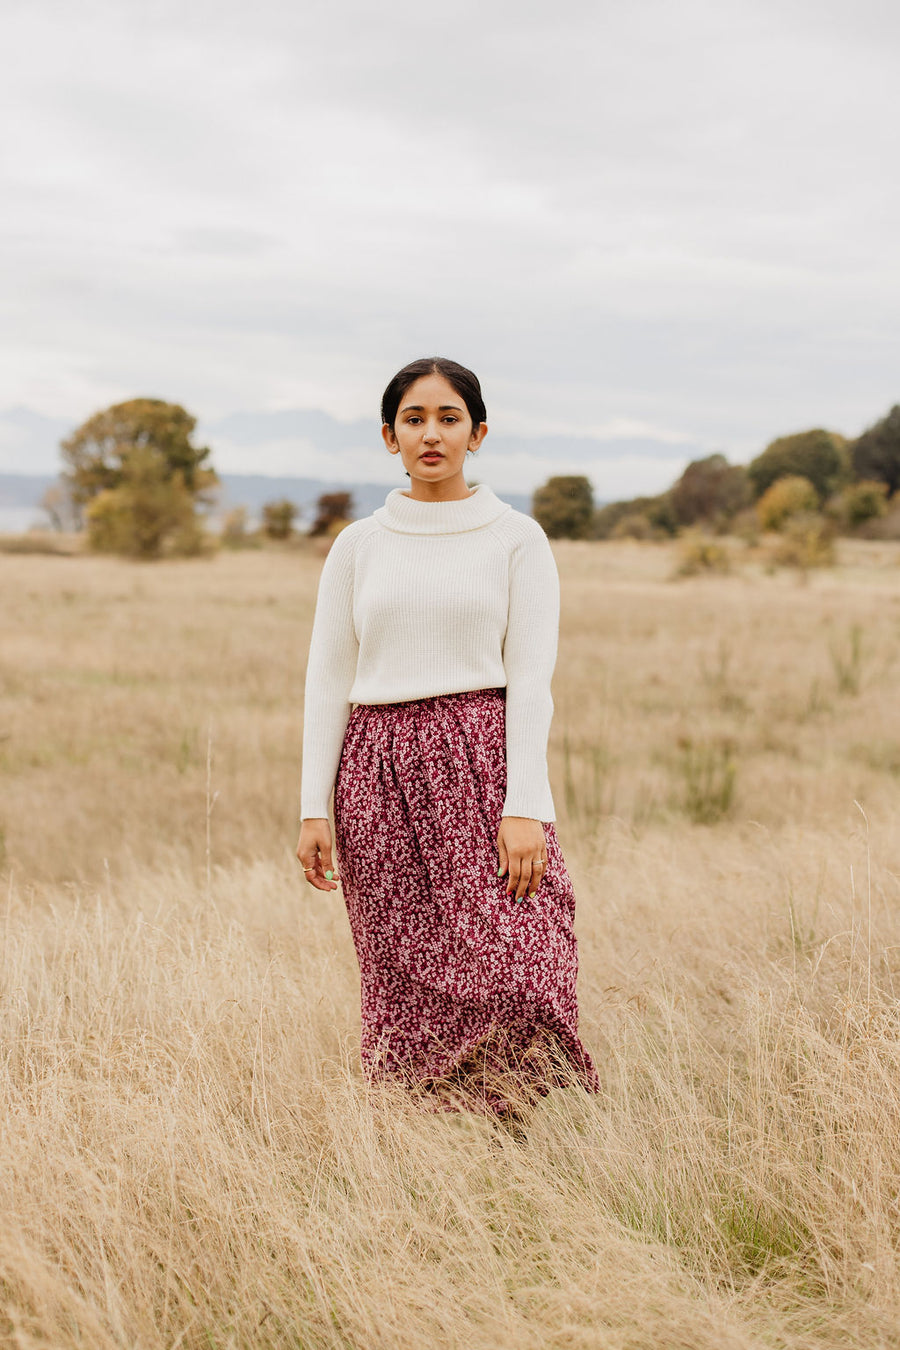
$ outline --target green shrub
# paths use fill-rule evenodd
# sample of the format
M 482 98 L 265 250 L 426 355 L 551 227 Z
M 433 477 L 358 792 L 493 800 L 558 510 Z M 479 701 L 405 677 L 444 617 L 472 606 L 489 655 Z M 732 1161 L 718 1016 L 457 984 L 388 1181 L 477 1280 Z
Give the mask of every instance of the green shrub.
M 804 571 L 810 568 L 832 566 L 835 560 L 834 532 L 832 525 L 820 515 L 809 513 L 791 517 L 784 528 L 781 538 L 773 554 L 773 561 L 780 566 L 795 567 Z
M 681 782 L 679 805 L 692 822 L 699 824 L 712 824 L 730 815 L 733 807 L 737 768 L 732 743 L 727 740 L 697 741 L 684 736 L 679 742 L 679 755 L 677 769 Z
M 593 492 L 590 480 L 584 476 L 552 476 L 547 482 L 535 490 L 532 500 L 532 514 L 550 538 L 564 538 L 583 539 L 589 537 L 594 510 Z
M 816 512 L 819 504 L 818 496 L 812 483 L 806 478 L 796 475 L 791 475 L 779 479 L 768 488 L 757 503 L 757 514 L 762 528 L 766 530 L 780 530 L 792 516 Z
M 888 484 L 874 480 L 863 480 L 846 487 L 836 500 L 835 509 L 838 520 L 847 528 L 854 529 L 870 520 L 883 517 L 887 512 Z
M 86 511 L 88 545 L 94 551 L 148 559 L 164 556 L 197 556 L 210 550 L 210 542 L 195 511 L 195 495 L 185 485 L 180 472 L 170 475 L 161 454 L 150 446 L 134 448 L 124 461 L 117 485 L 100 491 L 88 501 Z
M 669 495 L 676 520 L 682 525 L 692 525 L 701 521 L 713 525 L 726 522 L 751 501 L 752 493 L 746 468 L 742 465 L 731 465 L 723 454 L 718 453 L 690 463 L 670 490 Z
M 268 538 L 276 540 L 284 540 L 290 538 L 293 531 L 293 524 L 296 517 L 298 508 L 294 503 L 287 499 L 281 499 L 264 503 L 262 510 L 262 528 L 264 533 Z
M 629 512 L 621 517 L 613 528 L 610 537 L 614 539 L 632 539 L 645 541 L 654 539 L 657 533 L 647 516 L 639 512 Z
M 658 536 L 674 536 L 680 526 L 673 509 L 670 494 L 664 493 L 656 497 L 641 497 L 609 503 L 596 509 L 593 514 L 588 537 L 595 539 L 609 539 L 615 537 L 616 526 L 627 516 L 641 516 L 648 521 Z
M 900 542 L 900 491 L 887 502 L 885 515 L 868 519 L 857 530 L 859 537 L 872 540 Z
M 811 481 L 820 502 L 825 500 L 850 479 L 852 470 L 849 448 L 845 438 L 837 433 L 818 428 L 812 430 L 778 438 L 748 465 L 747 472 L 757 498 L 761 497 L 773 483 L 785 477 L 799 476 Z
M 212 504 L 220 481 L 209 464 L 210 448 L 194 446 L 191 439 L 197 421 L 183 407 L 158 399 L 138 398 L 114 405 L 90 417 L 60 444 L 65 466 L 60 487 L 66 510 L 60 515 L 60 498 L 55 494 L 45 506 L 58 523 L 85 521 L 89 546 L 94 550 L 146 559 L 169 555 L 189 556 L 209 551 L 214 545 L 204 530 L 196 509 Z
M 689 532 L 684 535 L 679 545 L 679 561 L 675 573 L 675 577 L 686 577 L 707 574 L 729 574 L 732 569 L 732 560 L 728 548 L 716 539 L 698 532 Z
M 755 508 L 746 508 L 738 513 L 729 523 L 729 534 L 743 541 L 749 546 L 754 546 L 759 542 L 760 525 L 758 515 Z
M 865 431 L 853 444 L 851 449 L 854 473 L 859 480 L 883 480 L 891 494 L 900 493 L 900 405 L 895 405 L 885 416 Z

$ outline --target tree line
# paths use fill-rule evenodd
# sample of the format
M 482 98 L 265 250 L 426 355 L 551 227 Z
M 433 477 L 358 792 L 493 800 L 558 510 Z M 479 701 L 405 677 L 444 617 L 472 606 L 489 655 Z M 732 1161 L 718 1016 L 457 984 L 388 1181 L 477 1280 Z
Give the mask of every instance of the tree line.
M 900 405 L 896 405 L 854 441 L 821 427 L 775 439 L 747 465 L 733 464 L 720 452 L 692 462 L 668 490 L 655 496 L 645 496 L 595 506 L 590 479 L 582 476 L 553 476 L 533 494 L 532 512 L 551 538 L 584 539 L 634 538 L 647 539 L 670 537 L 689 527 L 699 527 L 722 533 L 756 524 L 764 529 L 780 530 L 792 519 L 815 516 L 830 528 L 856 530 L 900 509 Z
M 588 477 L 555 475 L 533 493 L 532 512 L 551 538 L 602 539 L 627 537 L 645 539 L 670 537 L 691 526 L 723 533 L 747 528 L 748 519 L 765 529 L 781 530 L 792 520 L 815 518 L 831 529 L 860 530 L 890 513 L 900 517 L 900 405 L 896 405 L 854 441 L 820 428 L 777 438 L 747 465 L 733 464 L 720 452 L 692 462 L 666 492 L 596 506 Z M 196 421 L 181 405 L 141 397 L 117 404 L 93 415 L 62 442 L 63 472 L 43 503 L 57 527 L 85 528 L 91 549 L 143 558 L 196 555 L 209 549 L 210 538 L 203 524 L 221 486 L 208 447 L 194 444 Z M 260 531 L 249 532 L 243 507 L 230 512 L 223 522 L 222 543 L 236 548 L 266 538 L 284 541 L 294 533 L 298 507 L 286 499 L 265 503 Z M 354 515 L 351 493 L 340 492 L 321 495 L 309 534 L 332 536 Z

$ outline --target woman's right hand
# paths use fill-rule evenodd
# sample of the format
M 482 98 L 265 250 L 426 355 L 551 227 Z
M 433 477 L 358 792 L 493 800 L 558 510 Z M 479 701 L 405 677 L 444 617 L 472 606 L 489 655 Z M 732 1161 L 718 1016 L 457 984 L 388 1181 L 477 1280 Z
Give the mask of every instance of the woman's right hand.
M 319 889 L 329 891 L 335 890 L 340 877 L 336 877 L 332 855 L 332 836 L 330 824 L 327 818 L 310 818 L 302 822 L 296 854 L 303 867 L 306 879 L 310 884 Z

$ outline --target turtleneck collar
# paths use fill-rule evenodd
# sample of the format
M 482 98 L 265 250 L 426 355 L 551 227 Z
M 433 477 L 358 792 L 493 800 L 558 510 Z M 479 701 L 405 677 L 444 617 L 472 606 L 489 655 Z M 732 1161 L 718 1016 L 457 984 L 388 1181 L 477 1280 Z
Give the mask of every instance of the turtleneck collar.
M 501 501 L 487 485 L 479 484 L 468 498 L 443 502 L 425 502 L 412 499 L 399 487 L 388 494 L 384 505 L 373 513 L 375 519 L 384 527 L 396 532 L 410 534 L 447 534 L 464 532 L 482 528 L 513 508 Z

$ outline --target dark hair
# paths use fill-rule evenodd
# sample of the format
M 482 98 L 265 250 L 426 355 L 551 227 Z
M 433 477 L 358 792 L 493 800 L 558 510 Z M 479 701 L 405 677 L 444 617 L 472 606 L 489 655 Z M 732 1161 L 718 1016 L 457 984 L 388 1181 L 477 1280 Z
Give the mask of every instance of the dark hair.
M 431 374 L 441 375 L 464 401 L 475 428 L 481 423 L 486 421 L 486 410 L 479 381 L 473 372 L 461 365 L 445 357 L 420 358 L 408 364 L 395 375 L 386 388 L 381 403 L 382 422 L 393 429 L 400 403 L 407 391 L 418 379 Z

